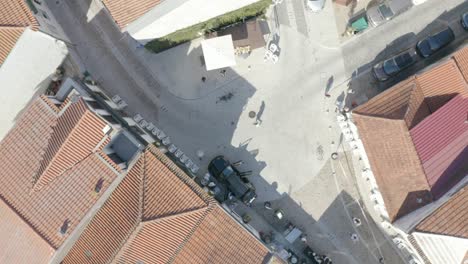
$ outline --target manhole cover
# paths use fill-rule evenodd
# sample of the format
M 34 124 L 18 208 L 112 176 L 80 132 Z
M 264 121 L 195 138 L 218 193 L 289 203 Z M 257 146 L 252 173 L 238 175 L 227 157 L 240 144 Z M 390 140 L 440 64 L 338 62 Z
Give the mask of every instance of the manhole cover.
M 254 111 L 250 111 L 248 115 L 249 115 L 250 118 L 255 118 L 256 116 L 256 112 Z

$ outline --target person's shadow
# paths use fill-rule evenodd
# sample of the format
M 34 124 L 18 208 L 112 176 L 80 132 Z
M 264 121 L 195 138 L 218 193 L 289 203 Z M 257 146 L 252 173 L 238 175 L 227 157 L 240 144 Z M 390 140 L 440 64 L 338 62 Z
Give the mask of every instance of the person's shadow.
M 334 81 L 334 77 L 332 74 L 332 77 L 331 75 L 327 81 L 326 87 L 325 90 L 325 96 L 329 97 L 330 95 L 329 93 L 333 85 Z
M 262 102 L 259 110 L 256 117 L 256 121 L 261 123 L 262 122 L 261 118 L 265 109 L 265 103 L 262 99 Z

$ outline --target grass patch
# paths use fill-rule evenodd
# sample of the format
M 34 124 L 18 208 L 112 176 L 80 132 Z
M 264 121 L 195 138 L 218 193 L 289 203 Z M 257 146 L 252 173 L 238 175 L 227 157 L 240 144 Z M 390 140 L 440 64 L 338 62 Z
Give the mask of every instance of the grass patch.
M 200 37 L 199 32 L 205 34 L 206 32 L 215 31 L 226 26 L 242 21 L 244 19 L 261 16 L 265 14 L 266 9 L 271 5 L 272 0 L 262 0 L 255 3 L 211 19 L 207 21 L 176 31 L 175 32 L 160 38 L 155 39 L 149 42 L 144 47 L 153 52 L 158 53 L 194 39 Z

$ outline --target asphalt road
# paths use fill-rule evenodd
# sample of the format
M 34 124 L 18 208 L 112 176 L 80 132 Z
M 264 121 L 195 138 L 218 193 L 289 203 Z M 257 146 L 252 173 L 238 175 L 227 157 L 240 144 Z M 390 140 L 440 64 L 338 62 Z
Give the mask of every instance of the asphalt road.
M 128 114 L 139 113 L 165 130 L 174 142 L 193 158 L 198 149 L 203 149 L 208 157 L 221 154 L 229 155 L 231 160 L 244 160 L 247 167 L 255 172 L 253 180 L 263 200 L 270 199 L 284 207 L 295 209 L 291 214 L 299 224 L 310 228 L 312 244 L 325 253 L 329 252 L 337 260 L 333 263 L 375 263 L 380 255 L 385 255 L 389 263 L 403 263 L 394 249 L 373 222 L 363 226 L 361 231 L 354 230 L 350 215 L 365 214 L 358 205 L 359 198 L 348 172 L 344 170 L 332 177 L 328 160 L 332 148 L 331 141 L 339 142 L 339 135 L 329 129 L 333 120 L 334 98 L 324 99 L 324 90 L 330 80 L 336 91 L 346 89 L 342 84 L 358 69 L 358 77 L 364 77 L 373 61 L 413 43 L 416 37 L 405 38 L 388 48 L 387 44 L 406 34 L 419 34 L 431 21 L 436 20 L 434 27 L 445 21 L 439 16 L 445 11 L 456 7 L 460 0 L 430 0 L 422 6 L 415 7 L 388 23 L 358 36 L 340 48 L 338 44 L 332 9 L 329 2 L 321 15 L 304 12 L 300 0 L 285 1 L 278 8 L 280 26 L 276 28 L 281 38 L 279 43 L 282 50 L 279 63 L 273 66 L 265 65 L 257 68 L 205 97 L 194 100 L 183 100 L 168 91 L 167 84 L 159 82 L 157 75 L 135 55 L 130 46 L 131 42 L 114 25 L 107 12 L 98 5 L 91 5 L 90 1 L 46 0 L 47 4 L 67 35 L 72 47 L 76 50 L 83 65 L 110 95 L 119 94 L 128 104 Z M 266 106 L 261 127 L 255 127 L 247 116 L 249 110 L 257 109 L 261 102 L 265 102 Z M 219 103 L 218 99 L 227 92 L 236 94 L 231 101 Z M 362 240 L 355 242 L 349 240 L 352 232 L 359 232 Z M 458 14 L 450 13 L 448 20 L 452 21 Z M 186 75 L 175 67 L 174 71 L 179 76 Z M 209 158 L 199 161 L 204 165 L 208 164 Z M 370 82 L 363 81 L 363 87 L 369 87 Z M 182 92 L 188 87 L 174 87 Z
M 452 52 L 467 40 L 468 34 L 460 25 L 461 14 L 468 12 L 468 2 L 457 0 L 446 0 L 442 1 L 430 0 L 425 3 L 414 7 L 390 21 L 376 28 L 372 28 L 356 36 L 345 43 L 342 48 L 343 57 L 345 62 L 346 73 L 350 76 L 359 76 L 368 73 L 375 64 L 411 47 L 415 47 L 416 42 L 449 26 L 452 28 L 456 36 L 456 40 L 449 46 L 443 49 L 430 59 L 421 60 L 391 81 L 386 83 L 382 88 L 388 87 L 413 74 L 423 68 L 433 63 Z

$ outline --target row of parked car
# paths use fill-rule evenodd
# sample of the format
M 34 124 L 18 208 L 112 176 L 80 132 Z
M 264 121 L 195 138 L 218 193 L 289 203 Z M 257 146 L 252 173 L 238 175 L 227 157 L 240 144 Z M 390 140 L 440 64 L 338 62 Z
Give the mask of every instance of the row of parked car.
M 417 62 L 418 56 L 422 57 L 423 59 L 431 56 L 455 40 L 455 35 L 453 31 L 449 26 L 443 30 L 436 33 L 416 43 L 415 48 L 411 48 L 402 52 L 374 65 L 373 72 L 375 78 L 380 81 L 385 81 Z M 460 23 L 465 30 L 468 31 L 468 12 L 462 15 Z

